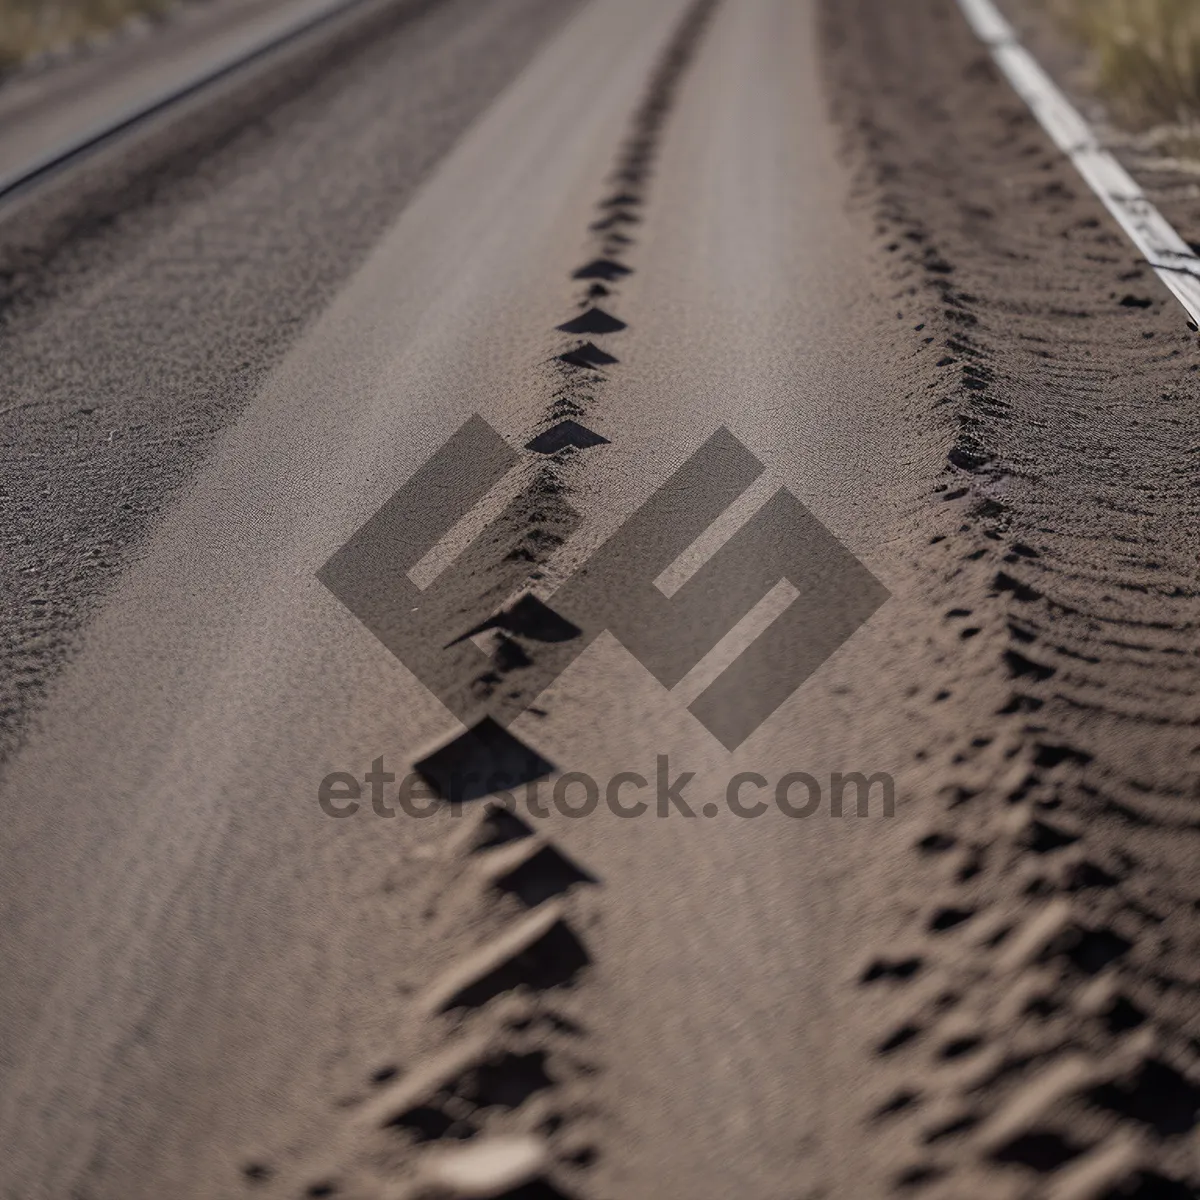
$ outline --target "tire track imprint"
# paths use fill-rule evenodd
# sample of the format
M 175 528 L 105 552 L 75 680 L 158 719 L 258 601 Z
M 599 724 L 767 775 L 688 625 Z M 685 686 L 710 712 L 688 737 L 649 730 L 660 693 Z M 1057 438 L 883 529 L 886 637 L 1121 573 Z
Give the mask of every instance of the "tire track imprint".
M 826 36 L 838 52 L 833 78 L 882 254 L 892 262 L 897 314 L 918 336 L 910 376 L 914 409 L 930 402 L 950 433 L 946 470 L 932 497 L 946 531 L 931 538 L 924 557 L 943 625 L 930 650 L 941 680 L 913 700 L 929 706 L 930 742 L 916 753 L 937 788 L 912 847 L 926 894 L 910 903 L 907 935 L 865 962 L 858 981 L 884 1013 L 873 1051 L 883 1089 L 864 1126 L 891 1149 L 883 1194 L 1079 1200 L 1182 1200 L 1200 1189 L 1193 1147 L 1200 1114 L 1200 973 L 1195 923 L 1200 897 L 1190 866 L 1197 842 L 1197 631 L 1200 596 L 1184 514 L 1196 517 L 1195 464 L 1187 445 L 1195 366 L 1182 359 L 1186 338 L 1161 333 L 1161 300 L 1129 303 L 1131 283 L 1150 278 L 1104 223 L 1018 99 L 1010 95 L 949 4 L 932 0 L 898 22 L 870 0 L 826 9 Z M 1142 347 L 1117 385 L 1109 365 L 1135 322 Z
M 440 1047 L 406 1070 L 391 1062 L 367 1072 L 362 1093 L 347 1099 L 352 1111 L 339 1147 L 291 1172 L 258 1157 L 242 1165 L 243 1182 L 257 1192 L 286 1187 L 299 1196 L 402 1200 L 493 1197 L 497 1200 L 568 1200 L 585 1187 L 603 1127 L 591 1105 L 588 1078 L 599 1069 L 584 1050 L 586 1009 L 573 990 L 592 965 L 583 930 L 600 915 L 583 895 L 602 882 L 519 815 L 511 793 L 456 793 L 454 779 L 520 775 L 511 786 L 548 774 L 554 767 L 504 728 L 503 719 L 525 709 L 543 685 L 533 666 L 551 647 L 579 636 L 581 632 L 526 589 L 496 611 L 494 597 L 513 597 L 515 578 L 527 589 L 542 579 L 542 566 L 578 524 L 569 502 L 571 468 L 581 455 L 610 441 L 582 422 L 597 406 L 620 358 L 606 347 L 629 326 L 613 313 L 645 213 L 657 150 L 680 83 L 719 0 L 698 0 L 686 12 L 654 70 L 589 231 L 593 254 L 572 273 L 577 312 L 555 327 L 565 338 L 544 366 L 552 395 L 526 451 L 524 486 L 488 532 L 489 561 L 474 573 L 475 598 L 455 607 L 465 614 L 492 606 L 492 616 L 468 624 L 446 650 L 473 638 L 491 638 L 490 665 L 467 685 L 483 714 L 463 733 L 423 757 L 414 767 L 461 818 L 427 875 L 422 913 L 431 942 L 462 940 L 486 927 L 491 936 L 458 959 L 415 1000 L 413 1015 Z
M 612 188 L 597 204 L 595 218 L 588 227 L 593 252 L 570 276 L 576 287 L 575 306 L 581 311 L 555 327 L 568 338 L 545 365 L 551 394 L 535 435 L 524 447 L 535 459 L 524 466 L 530 477 L 517 502 L 515 539 L 502 556 L 503 563 L 529 563 L 528 586 L 543 580 L 542 567 L 576 527 L 577 517 L 569 503 L 571 468 L 587 450 L 608 443 L 609 439 L 582 422 L 598 406 L 619 362 L 613 340 L 629 327 L 613 310 L 618 306 L 622 284 L 636 270 L 630 263 L 650 197 L 654 162 L 680 83 L 720 0 L 698 0 L 689 8 L 655 68 L 610 178 Z M 517 630 L 503 613 L 491 618 L 497 631 L 491 669 L 472 680 L 471 690 L 481 702 L 503 701 L 505 712 L 522 712 L 545 684 L 535 668 L 550 643 L 565 640 L 554 634 L 563 620 L 535 599 L 521 597 L 528 618 L 536 608 L 540 618 Z

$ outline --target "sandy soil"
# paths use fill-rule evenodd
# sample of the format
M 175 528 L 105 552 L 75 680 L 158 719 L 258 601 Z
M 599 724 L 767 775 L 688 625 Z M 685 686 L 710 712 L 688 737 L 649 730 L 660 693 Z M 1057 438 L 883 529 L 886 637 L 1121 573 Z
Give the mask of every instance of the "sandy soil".
M 960 707 L 956 737 L 922 751 L 937 768 L 939 789 L 913 857 L 925 859 L 935 904 L 923 917 L 921 968 L 905 981 L 881 970 L 876 987 L 899 993 L 886 1057 L 897 1064 L 897 1096 L 875 1122 L 900 1126 L 911 1153 L 910 1190 L 946 1195 L 1185 1196 L 1196 1187 L 1196 874 L 1195 870 L 1197 538 L 1194 525 L 1196 348 L 1166 294 L 1002 84 L 947 2 L 901 15 L 880 4 L 829 5 L 825 26 L 838 49 L 831 75 L 875 232 L 890 260 L 900 321 L 924 323 L 913 385 L 956 426 L 940 496 L 960 525 L 927 551 L 930 574 L 943 580 L 940 705 Z M 969 638 L 971 654 L 949 648 Z
M 114 224 L 28 214 L 3 251 L 21 266 L 4 338 L 17 365 L 15 593 L 2 627 L 12 647 L 1 950 L 12 970 L 2 983 L 4 1195 L 15 1197 L 798 1197 L 1191 1197 L 1197 1180 L 1197 597 L 1195 347 L 1165 294 L 994 72 L 950 1 L 611 0 L 581 7 L 537 45 L 535 4 L 507 62 L 442 126 L 448 92 L 499 36 L 488 9 L 453 3 L 346 59 L 316 105 L 297 98 L 237 153 L 209 144 Z M 490 714 L 563 777 L 680 779 L 692 816 L 496 809 L 482 798 L 389 819 L 364 788 L 348 818 L 329 817 L 317 797 L 326 775 L 497 757 L 458 731 Z M 896 807 L 741 817 L 727 803 L 730 778 L 886 772 Z M 779 554 L 807 608 L 769 657 L 712 636 L 753 605 Z M 730 443 L 620 556 L 608 540 L 724 427 L 763 467 L 759 480 Z M 806 594 L 838 554 L 788 508 L 748 550 L 737 529 L 783 488 L 862 565 Z M 811 644 L 853 614 L 863 623 L 759 724 L 744 721 Z M 477 414 L 503 441 L 458 476 L 421 467 Z M 695 618 L 655 625 L 631 602 L 647 555 Z M 546 613 L 459 641 L 528 587 L 579 632 L 559 637 Z M 123 416 L 114 439 L 86 432 L 80 405 L 97 384 Z M 536 441 L 570 419 L 603 438 L 544 454 Z M 141 497 L 122 539 L 101 540 L 124 488 Z M 104 197 L 135 171 L 118 159 L 96 167 L 90 186 Z M 405 119 L 426 78 L 429 119 Z M 108 563 L 94 586 L 81 563 Z

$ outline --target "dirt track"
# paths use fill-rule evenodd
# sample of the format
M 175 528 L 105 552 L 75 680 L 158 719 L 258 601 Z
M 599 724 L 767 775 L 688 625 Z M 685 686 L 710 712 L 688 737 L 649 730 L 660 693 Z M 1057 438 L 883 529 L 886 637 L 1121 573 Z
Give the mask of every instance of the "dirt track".
M 203 188 L 181 163 L 163 183 L 132 265 L 113 246 L 139 244 L 131 219 L 72 243 L 16 280 L 4 335 L 21 409 L 11 433 L 24 559 L 51 567 L 50 628 L 34 628 L 28 579 L 6 622 L 12 691 L 6 799 L 2 990 L 6 1197 L 405 1196 L 465 1134 L 545 1138 L 541 1197 L 1183 1197 L 1197 1188 L 1197 631 L 1196 348 L 1162 291 L 995 74 L 949 0 L 728 1 L 592 4 L 513 55 L 511 81 L 452 145 L 436 119 L 412 135 L 421 185 L 365 223 L 343 220 L 340 197 L 375 197 L 318 112 L 300 107 L 240 156 L 215 147 Z M 332 771 L 363 777 L 377 757 L 397 776 L 460 728 L 446 706 L 466 721 L 494 712 L 561 774 L 690 776 L 684 814 L 497 817 L 478 799 L 419 820 L 375 815 L 366 788 L 346 820 L 323 813 L 317 789 Z M 147 337 L 150 310 L 187 314 L 193 274 L 218 282 L 208 222 L 277 205 L 278 179 L 254 163 L 324 128 L 311 153 L 331 167 L 306 240 L 250 215 L 228 229 L 273 233 L 247 291 L 215 295 L 192 340 Z M 666 589 L 699 613 L 663 643 L 633 601 L 636 571 L 603 587 L 601 546 L 723 427 L 764 467 L 758 480 L 732 444 L 618 561 L 672 560 L 718 512 L 719 536 L 684 554 Z M 740 771 L 773 783 L 795 772 L 890 774 L 896 815 L 733 813 L 725 786 Z M 760 594 L 756 567 L 822 545 L 793 575 L 810 624 L 728 677 L 736 646 L 686 671 Z M 465 57 L 484 53 L 480 9 L 444 6 L 328 84 L 328 110 L 353 128 L 384 93 L 406 112 L 392 55 L 446 21 Z M 493 489 L 467 472 L 389 510 L 390 499 L 476 413 L 489 422 L 517 466 Z M 863 565 L 803 591 L 839 555 L 787 508 L 737 573 L 718 572 L 718 542 L 783 487 Z M 587 649 L 528 625 L 442 650 L 527 586 L 577 625 Z M 145 501 L 100 590 L 80 577 L 101 514 L 131 485 Z M 128 449 L 105 464 L 62 446 L 84 392 L 97 386 Z M 822 632 L 864 622 L 757 727 L 745 721 Z M 546 456 L 526 445 L 567 418 L 608 440 Z M 264 321 L 260 349 L 236 388 L 225 366 L 251 313 Z M 271 301 L 323 261 L 325 273 L 281 319 Z M 430 600 L 398 604 L 396 546 Z M 162 411 L 200 393 L 217 397 L 178 431 Z M 65 645 L 82 625 L 78 653 L 22 653 L 32 633 Z M 480 495 L 467 529 L 435 516 Z M 70 539 L 60 561 L 38 549 L 48 529 Z M 71 328 L 77 352 L 64 379 L 56 355 Z M 429 561 L 419 553 L 428 530 L 451 530 Z M 597 259 L 625 264 L 614 278 L 578 270 Z M 583 341 L 616 360 L 569 361 Z M 704 626 L 710 596 L 732 606 Z

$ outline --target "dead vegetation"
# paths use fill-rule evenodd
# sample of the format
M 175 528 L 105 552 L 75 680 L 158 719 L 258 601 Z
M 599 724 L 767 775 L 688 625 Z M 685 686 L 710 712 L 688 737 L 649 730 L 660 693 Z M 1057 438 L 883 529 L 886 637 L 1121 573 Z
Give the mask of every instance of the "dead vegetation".
M 0 73 L 33 58 L 108 33 L 134 15 L 154 16 L 166 8 L 167 0 L 0 0 Z
M 1133 129 L 1146 130 L 1165 125 L 1186 128 L 1200 127 L 1200 0 L 1051 0 L 1070 29 L 1083 39 L 1093 57 L 1097 82 L 1116 117 Z

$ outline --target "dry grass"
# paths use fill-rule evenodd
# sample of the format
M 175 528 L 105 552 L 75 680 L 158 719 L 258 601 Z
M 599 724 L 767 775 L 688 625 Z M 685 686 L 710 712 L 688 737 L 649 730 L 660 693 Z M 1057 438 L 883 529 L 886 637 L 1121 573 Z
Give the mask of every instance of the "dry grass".
M 136 13 L 153 14 L 165 8 L 165 0 L 0 0 L 0 72 L 8 69 L 32 57 L 111 30 Z
M 1054 5 L 1073 30 L 1083 38 L 1094 56 L 1098 83 L 1119 119 L 1139 130 L 1161 125 L 1194 126 L 1200 123 L 1200 0 L 1054 0 Z

